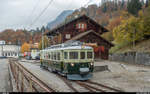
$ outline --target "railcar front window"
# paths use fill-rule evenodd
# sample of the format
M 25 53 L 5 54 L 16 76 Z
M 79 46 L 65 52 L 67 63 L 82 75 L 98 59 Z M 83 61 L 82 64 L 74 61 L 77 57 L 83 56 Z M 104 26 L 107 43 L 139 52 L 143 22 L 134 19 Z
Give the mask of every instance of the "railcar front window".
M 80 59 L 85 59 L 85 52 L 80 52 Z
M 68 59 L 68 53 L 66 52 L 64 52 L 64 59 Z
M 78 59 L 78 52 L 70 52 L 69 55 L 70 59 Z
M 88 59 L 92 59 L 92 52 L 87 52 L 87 57 Z

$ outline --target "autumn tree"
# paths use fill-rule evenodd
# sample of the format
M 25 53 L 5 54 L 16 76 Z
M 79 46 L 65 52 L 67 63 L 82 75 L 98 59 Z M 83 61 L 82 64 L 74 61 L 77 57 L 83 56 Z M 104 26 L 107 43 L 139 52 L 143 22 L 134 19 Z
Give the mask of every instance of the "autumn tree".
M 27 52 L 30 51 L 30 48 L 29 44 L 25 42 L 21 47 L 21 53 Z
M 142 7 L 142 5 L 140 1 L 141 0 L 128 0 L 128 3 L 127 8 L 128 12 L 136 16 L 137 16 L 138 12 Z
M 49 46 L 50 45 L 50 41 L 48 37 L 46 36 L 44 36 L 43 39 L 43 49 Z M 41 51 L 42 48 L 42 37 L 38 46 L 38 47 Z
M 113 34 L 112 30 L 113 32 L 113 29 L 121 24 L 121 17 L 117 17 L 117 18 L 112 19 L 107 27 L 109 30 L 110 31 L 103 34 L 102 33 L 102 37 L 103 37 L 109 41 L 113 41 L 114 39 Z
M 115 39 L 115 40 L 117 43 L 126 42 L 130 42 L 128 43 L 133 42 L 139 40 L 141 40 L 142 39 L 144 35 L 142 31 L 143 29 L 142 21 L 138 18 L 132 16 L 131 18 L 130 16 L 130 18 L 126 20 L 122 20 L 122 21 L 121 25 L 120 25 L 113 30 L 113 35 Z
M 143 26 L 144 28 L 143 27 L 144 36 L 145 38 L 149 38 L 150 36 L 150 15 L 149 17 L 150 13 L 150 5 L 149 7 L 145 9 L 144 13 L 141 14 L 142 22 L 143 22 Z
M 146 0 L 146 4 L 145 7 L 148 7 L 149 3 L 149 0 Z

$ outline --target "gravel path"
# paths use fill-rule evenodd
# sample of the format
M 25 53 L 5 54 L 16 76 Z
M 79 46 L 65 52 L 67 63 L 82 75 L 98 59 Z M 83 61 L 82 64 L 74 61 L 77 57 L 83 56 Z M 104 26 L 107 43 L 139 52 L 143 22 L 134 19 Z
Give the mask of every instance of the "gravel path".
M 11 89 L 12 91 L 10 84 L 9 76 L 8 69 L 8 59 L 0 59 L 0 92 L 12 92 Z
M 71 92 L 70 88 L 59 78 L 54 74 L 50 72 L 43 69 L 41 69 L 39 64 L 33 64 L 25 62 L 19 62 L 23 65 L 29 70 L 42 80 L 48 84 L 54 89 L 59 92 Z
M 93 78 L 91 79 L 92 81 L 100 83 L 114 88 L 122 90 L 126 92 L 150 92 L 150 67 L 143 67 L 126 64 L 117 62 L 107 61 L 102 61 L 98 62 L 95 62 L 94 66 L 101 66 L 108 65 L 108 67 L 109 71 L 97 72 L 93 73 Z M 55 75 L 54 74 L 40 68 L 39 63 L 35 63 L 33 64 L 25 62 L 21 62 L 21 63 L 44 81 L 53 86 L 53 88 L 57 89 L 57 91 L 63 92 L 70 92 L 70 89 L 66 86 L 64 82 Z M 75 88 L 80 88 L 80 89 L 82 93 L 82 89 L 78 86 L 73 83 L 73 86 L 77 87 Z M 84 89 L 83 91 L 85 91 Z
M 103 61 L 99 62 L 95 62 L 95 65 L 98 66 L 104 65 L 108 65 L 108 67 L 110 71 L 98 72 L 94 73 L 94 77 L 90 80 L 97 82 L 102 83 L 106 85 L 113 86 L 111 87 L 117 88 L 123 90 L 127 92 L 150 92 L 150 68 L 146 67 L 136 66 L 123 63 L 108 61 Z

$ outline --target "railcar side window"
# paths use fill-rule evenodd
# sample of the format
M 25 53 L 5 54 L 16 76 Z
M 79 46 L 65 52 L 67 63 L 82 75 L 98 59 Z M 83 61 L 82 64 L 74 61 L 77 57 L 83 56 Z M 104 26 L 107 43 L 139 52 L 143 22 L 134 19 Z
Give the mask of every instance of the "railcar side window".
M 69 52 L 69 55 L 70 59 L 78 59 L 78 52 Z
M 87 52 L 87 58 L 90 59 L 92 58 L 92 52 Z
M 48 56 L 49 54 L 48 58 L 49 57 L 50 60 L 51 56 L 49 52 Z
M 48 53 L 46 53 L 46 59 L 48 59 Z
M 56 60 L 56 52 L 54 52 L 54 60 Z
M 52 51 L 52 61 L 54 59 L 54 55 Z
M 80 59 L 85 59 L 85 52 L 80 52 Z
M 57 56 L 58 56 L 57 59 L 60 60 L 60 53 L 58 51 Z
M 43 54 L 45 60 L 45 51 Z
M 64 59 L 68 59 L 68 52 L 64 52 Z

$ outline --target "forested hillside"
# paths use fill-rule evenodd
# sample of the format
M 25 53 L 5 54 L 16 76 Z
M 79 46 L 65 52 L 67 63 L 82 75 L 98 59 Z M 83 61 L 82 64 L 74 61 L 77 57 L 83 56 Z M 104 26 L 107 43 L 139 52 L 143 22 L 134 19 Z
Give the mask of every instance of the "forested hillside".
M 24 30 L 20 30 L 22 29 L 18 30 L 15 31 L 11 29 L 7 29 L 1 32 L 0 33 L 0 40 L 5 40 L 7 44 L 8 43 L 15 44 L 20 44 L 20 45 L 24 43 L 25 42 L 29 42 L 27 43 L 32 42 L 39 42 L 39 41 L 41 38 L 41 31 L 33 31 L 35 32 Z
M 114 52 L 123 47 L 127 45 L 133 44 L 136 45 L 136 43 L 144 40 L 149 39 L 150 33 L 150 11 L 149 0 L 139 0 L 102 0 L 102 2 L 100 6 L 98 6 L 94 4 L 87 7 L 81 7 L 80 9 L 76 9 L 71 15 L 67 16 L 64 22 L 68 21 L 72 19 L 77 16 L 83 15 L 84 14 L 95 20 L 95 21 L 103 26 L 109 30 L 111 31 L 106 33 L 105 33 L 101 36 L 112 42 L 116 45 L 112 48 L 111 52 Z M 10 29 L 8 30 L 4 30 L 4 31 L 0 33 L 0 39 L 5 40 L 8 42 L 16 43 L 17 45 L 18 41 L 22 44 L 25 42 L 29 42 L 30 41 L 35 42 L 39 42 L 41 37 L 41 29 L 37 28 L 38 29 L 30 31 L 24 30 L 17 30 L 15 31 Z
M 102 5 L 100 6 L 95 5 L 91 5 L 86 8 L 81 8 L 75 11 L 72 15 L 69 15 L 66 19 L 66 20 L 70 20 L 77 16 L 79 16 L 85 14 L 92 18 L 98 23 L 102 25 L 107 28 L 110 32 L 105 33 L 101 36 L 103 37 L 110 41 L 112 41 L 115 45 L 116 46 L 112 48 L 110 52 L 115 52 L 122 48 L 126 46 L 130 46 L 131 45 L 136 46 L 136 44 L 140 45 L 139 42 L 144 41 L 150 38 L 150 9 L 149 2 L 150 1 L 146 0 L 146 2 L 143 0 L 102 0 Z

